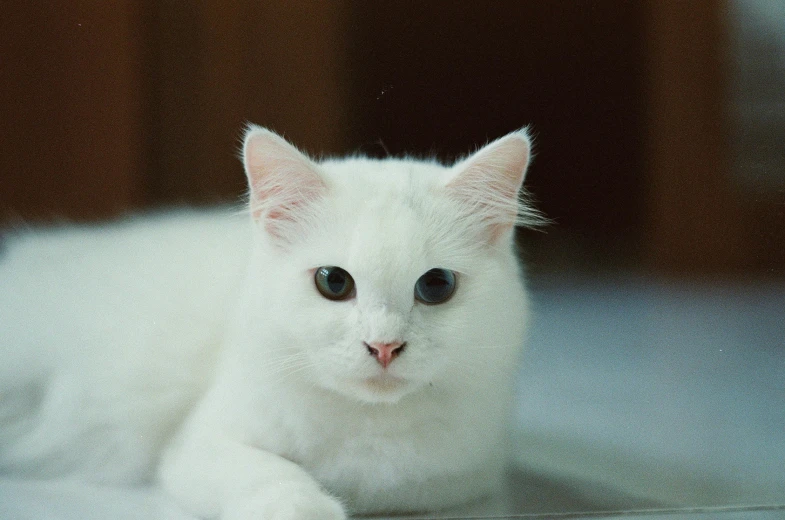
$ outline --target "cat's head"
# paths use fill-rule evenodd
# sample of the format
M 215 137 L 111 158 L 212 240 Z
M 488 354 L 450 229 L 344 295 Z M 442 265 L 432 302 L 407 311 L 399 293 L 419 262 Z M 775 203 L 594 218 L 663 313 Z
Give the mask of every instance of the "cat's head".
M 256 252 L 251 266 L 249 306 L 258 308 L 259 322 L 257 340 L 267 368 L 281 377 L 293 378 L 366 402 L 394 402 L 411 393 L 462 379 L 482 385 L 505 371 L 521 346 L 527 304 L 513 245 L 514 225 L 532 223 L 537 214 L 522 202 L 519 194 L 530 157 L 530 141 L 524 130 L 509 134 L 449 168 L 433 161 L 355 158 L 314 162 L 279 136 L 258 126 L 248 128 L 242 153 L 250 187 L 250 207 L 257 235 Z

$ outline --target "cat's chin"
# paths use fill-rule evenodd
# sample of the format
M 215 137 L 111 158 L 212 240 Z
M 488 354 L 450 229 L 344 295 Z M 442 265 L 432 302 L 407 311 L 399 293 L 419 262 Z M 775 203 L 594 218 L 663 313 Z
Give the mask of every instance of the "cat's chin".
M 418 387 L 412 381 L 385 373 L 351 381 L 347 385 L 340 389 L 340 393 L 366 403 L 382 403 L 393 404 L 399 401 L 400 399 L 414 391 Z

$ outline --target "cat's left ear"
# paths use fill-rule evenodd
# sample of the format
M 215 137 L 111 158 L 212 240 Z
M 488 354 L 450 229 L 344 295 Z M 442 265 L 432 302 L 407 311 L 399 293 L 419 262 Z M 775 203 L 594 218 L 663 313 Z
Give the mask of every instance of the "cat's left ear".
M 526 225 L 532 223 L 531 219 L 536 218 L 537 212 L 526 205 L 520 194 L 531 156 L 531 140 L 525 127 L 490 143 L 466 159 L 452 167 L 446 186 L 447 193 L 462 204 L 464 210 L 476 218 L 489 242 L 493 243 L 510 234 L 515 225 Z
M 277 134 L 259 126 L 249 125 L 244 138 L 242 157 L 249 185 L 250 198 L 249 203 L 254 220 L 261 224 L 270 236 L 277 242 L 290 242 L 300 234 L 312 213 L 315 204 L 327 191 L 326 183 L 315 163 Z

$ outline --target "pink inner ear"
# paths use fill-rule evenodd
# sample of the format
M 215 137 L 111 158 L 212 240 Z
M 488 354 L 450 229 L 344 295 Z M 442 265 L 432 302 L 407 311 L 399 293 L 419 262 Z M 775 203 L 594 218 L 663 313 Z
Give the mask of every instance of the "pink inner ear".
M 263 219 L 265 230 L 272 236 L 278 239 L 289 240 L 292 234 L 302 230 L 298 226 L 308 213 L 308 206 L 321 197 L 326 190 L 326 185 L 317 168 L 308 158 L 276 134 L 262 129 L 251 129 L 246 137 L 244 152 L 245 166 L 250 188 L 250 202 L 253 218 L 258 221 Z
M 261 182 L 251 188 L 252 206 L 253 209 L 252 214 L 253 218 L 258 220 L 266 210 L 267 212 L 266 218 L 274 220 L 286 219 L 288 214 L 296 209 L 301 203 L 295 200 L 288 200 L 284 196 L 284 188 L 278 185 L 269 185 Z M 278 207 L 274 205 L 276 200 L 282 201 Z
M 298 227 L 308 215 L 309 206 L 317 201 L 323 194 L 327 187 L 317 173 L 307 167 L 295 171 L 290 164 L 289 167 L 275 174 L 265 176 L 252 191 L 252 216 L 257 220 L 263 219 L 265 230 L 272 236 L 279 239 L 291 239 L 291 234 L 302 230 Z
M 270 235 L 280 239 L 285 238 L 287 224 L 293 224 L 297 222 L 298 210 L 304 206 L 305 202 L 293 201 L 284 206 L 278 207 L 274 207 L 268 211 L 264 225 L 266 230 Z M 254 218 L 258 219 L 259 215 L 254 213 Z

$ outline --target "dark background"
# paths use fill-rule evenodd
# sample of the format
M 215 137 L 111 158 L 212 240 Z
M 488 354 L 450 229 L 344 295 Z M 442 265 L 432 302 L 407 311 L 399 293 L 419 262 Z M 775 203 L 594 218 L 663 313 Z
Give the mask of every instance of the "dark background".
M 473 2 L 226 1 L 120 0 L 113 2 L 10 2 L 0 21 L 0 220 L 11 225 L 33 221 L 104 219 L 148 207 L 241 200 L 245 187 L 241 167 L 235 156 L 244 122 L 267 125 L 316 156 L 360 152 L 379 157 L 408 153 L 451 160 L 507 132 L 530 124 L 536 137 L 536 159 L 526 183 L 541 208 L 555 223 L 543 232 L 522 232 L 533 267 L 545 271 L 630 269 L 672 276 L 781 276 L 785 271 L 785 190 L 769 183 L 740 182 L 739 170 L 755 166 L 760 147 L 738 148 L 739 132 L 757 123 L 739 117 L 740 83 L 738 14 L 729 2 L 592 1 L 572 2 L 500 1 L 481 6 Z M 764 130 L 769 143 L 785 142 L 785 125 Z M 762 151 L 776 158 L 764 167 L 778 169 L 782 155 L 775 143 Z

